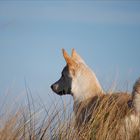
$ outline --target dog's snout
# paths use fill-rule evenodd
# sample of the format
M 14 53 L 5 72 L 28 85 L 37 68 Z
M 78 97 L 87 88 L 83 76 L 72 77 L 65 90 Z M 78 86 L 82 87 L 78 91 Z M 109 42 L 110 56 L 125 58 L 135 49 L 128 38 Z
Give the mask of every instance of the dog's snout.
M 58 85 L 56 84 L 52 84 L 51 87 L 51 88 L 55 93 L 58 89 Z
M 54 88 L 53 84 L 50 86 L 53 91 L 54 89 Z

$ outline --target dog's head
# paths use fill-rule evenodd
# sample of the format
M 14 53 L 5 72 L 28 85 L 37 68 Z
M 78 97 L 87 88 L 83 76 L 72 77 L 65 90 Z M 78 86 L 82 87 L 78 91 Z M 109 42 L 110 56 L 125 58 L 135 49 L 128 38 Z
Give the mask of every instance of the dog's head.
M 74 94 L 72 92 L 72 83 L 74 80 L 77 74 L 77 71 L 79 67 L 79 62 L 84 62 L 76 52 L 73 48 L 72 53 L 70 57 L 64 49 L 62 49 L 63 56 L 66 62 L 66 65 L 62 71 L 60 79 L 53 84 L 51 85 L 51 89 L 56 93 L 59 95 L 72 94 L 70 95 Z
M 86 98 L 91 96 L 99 92 L 101 92 L 101 87 L 95 75 L 85 63 L 83 59 L 78 55 L 74 49 L 73 48 L 72 53 L 70 57 L 64 49 L 62 49 L 63 55 L 66 62 L 66 66 L 64 68 L 62 72 L 61 77 L 58 81 L 51 85 L 52 90 L 59 95 L 62 95 L 69 94 L 74 96 L 74 98 L 82 98 L 85 96 Z

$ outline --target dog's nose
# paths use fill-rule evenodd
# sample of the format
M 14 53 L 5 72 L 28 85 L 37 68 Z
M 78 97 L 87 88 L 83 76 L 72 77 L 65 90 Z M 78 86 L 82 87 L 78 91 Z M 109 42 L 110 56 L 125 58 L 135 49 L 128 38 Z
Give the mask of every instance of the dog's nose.
M 53 85 L 50 86 L 53 91 Z
M 58 84 L 53 84 L 52 83 L 51 88 L 54 92 L 57 92 L 58 88 Z

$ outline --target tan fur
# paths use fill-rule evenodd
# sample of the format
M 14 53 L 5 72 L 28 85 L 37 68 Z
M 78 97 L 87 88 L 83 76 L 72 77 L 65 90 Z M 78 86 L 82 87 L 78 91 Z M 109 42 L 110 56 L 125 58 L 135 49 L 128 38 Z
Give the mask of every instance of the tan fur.
M 114 93 L 112 94 L 108 94 L 100 96 L 95 96 L 84 101 L 81 101 L 77 106 L 74 111 L 76 114 L 76 124 L 78 127 L 82 124 L 84 125 L 86 123 L 90 120 L 93 115 L 94 117 L 97 112 L 98 114 L 98 111 L 107 112 L 111 110 L 108 108 L 113 108 L 113 113 L 111 114 L 112 118 L 116 117 L 116 113 L 117 114 L 121 115 L 119 117 L 120 119 L 123 118 L 133 112 L 133 109 L 129 108 L 128 103 L 131 99 L 131 96 L 129 94 L 125 93 Z M 104 114 L 103 116 L 105 116 Z
M 140 78 L 139 78 L 134 85 L 132 93 L 133 103 L 133 104 L 135 108 L 135 113 L 139 115 L 140 115 Z
M 135 84 L 133 90 L 133 96 L 132 98 L 130 94 L 126 93 L 105 94 L 95 74 L 86 64 L 82 58 L 78 55 L 74 49 L 73 48 L 71 56 L 68 55 L 66 51 L 62 48 L 63 55 L 66 62 L 66 65 L 63 70 L 61 78 L 51 86 L 52 90 L 58 94 L 61 95 L 67 94 L 71 94 L 73 96 L 74 102 L 74 110 L 76 118 L 76 124 L 78 127 L 84 123 L 87 123 L 90 119 L 98 114 L 98 112 L 102 111 L 107 112 L 105 116 L 109 114 L 112 121 L 117 115 L 118 117 L 121 125 L 121 129 L 118 131 L 123 131 L 127 125 L 127 128 L 131 128 L 132 130 L 132 126 L 137 126 L 137 125 L 139 121 L 139 116 L 136 114 L 139 114 L 140 110 L 140 78 Z M 112 106 L 113 110 L 111 108 Z M 122 122 L 123 119 L 123 124 Z

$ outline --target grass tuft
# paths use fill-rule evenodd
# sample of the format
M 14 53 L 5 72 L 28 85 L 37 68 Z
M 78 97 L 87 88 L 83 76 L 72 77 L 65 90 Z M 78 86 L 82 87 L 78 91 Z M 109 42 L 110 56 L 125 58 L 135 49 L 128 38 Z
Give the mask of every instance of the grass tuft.
M 83 120 L 77 128 L 75 122 L 75 118 L 73 114 L 70 110 L 70 105 L 66 105 L 63 100 L 63 107 L 59 108 L 58 106 L 54 104 L 48 110 L 40 99 L 40 105 L 36 105 L 33 99 L 27 94 L 27 106 L 21 107 L 14 111 L 10 112 L 10 111 L 0 116 L 0 140 L 140 140 L 140 129 L 139 118 L 133 118 L 124 119 L 124 116 L 129 116 L 133 111 L 126 106 L 128 105 L 120 102 L 123 96 L 113 96 L 111 95 L 107 96 L 101 100 L 97 104 L 91 105 L 92 100 L 86 102 L 80 106 L 77 112 L 77 115 L 81 113 L 85 113 Z M 129 111 L 125 110 L 129 109 Z M 41 107 L 34 107 L 39 106 Z

